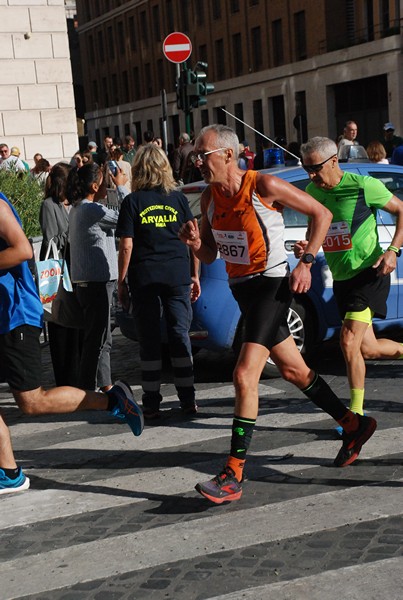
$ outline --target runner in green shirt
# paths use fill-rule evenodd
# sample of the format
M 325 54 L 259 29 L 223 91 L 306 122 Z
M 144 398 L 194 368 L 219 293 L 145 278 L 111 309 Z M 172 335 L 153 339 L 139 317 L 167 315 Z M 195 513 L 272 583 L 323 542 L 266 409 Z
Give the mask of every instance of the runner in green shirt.
M 312 181 L 305 190 L 329 209 L 334 216 L 323 245 L 323 250 L 334 280 L 333 289 L 343 323 L 340 336 L 340 342 L 346 364 L 350 390 L 350 410 L 363 415 L 365 375 L 365 359 L 395 359 L 403 357 L 402 345 L 392 340 L 375 338 L 372 322 L 373 317 L 386 318 L 386 303 L 390 286 L 390 274 L 396 267 L 396 257 L 403 243 L 403 203 L 396 197 L 379 181 L 374 178 L 341 171 L 338 162 L 336 144 L 327 137 L 314 137 L 301 147 L 303 166 Z M 384 253 L 379 243 L 376 221 L 376 209 L 382 209 L 396 216 L 396 230 L 388 249 Z M 295 256 L 302 256 L 307 243 L 304 239 L 295 245 Z M 310 236 L 308 225 L 307 240 Z

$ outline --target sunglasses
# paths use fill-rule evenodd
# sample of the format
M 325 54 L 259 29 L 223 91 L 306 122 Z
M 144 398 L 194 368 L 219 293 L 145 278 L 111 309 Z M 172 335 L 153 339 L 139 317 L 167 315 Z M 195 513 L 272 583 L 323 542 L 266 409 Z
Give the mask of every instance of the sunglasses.
M 338 155 L 334 154 L 327 159 L 322 162 L 318 164 L 312 165 L 306 165 L 302 164 L 303 169 L 308 173 L 317 173 L 321 171 L 323 167 L 323 165 Z
M 200 162 L 204 163 L 206 159 L 207 156 L 213 153 L 220 151 L 226 150 L 228 148 L 219 148 L 210 151 L 204 152 L 197 154 L 191 156 L 191 161 L 194 165 L 196 162 Z

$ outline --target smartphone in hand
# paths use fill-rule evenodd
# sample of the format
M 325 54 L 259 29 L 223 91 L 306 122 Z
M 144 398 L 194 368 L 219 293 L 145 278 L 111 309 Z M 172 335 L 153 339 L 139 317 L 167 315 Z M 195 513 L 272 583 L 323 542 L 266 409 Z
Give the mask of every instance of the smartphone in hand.
M 112 160 L 110 161 L 108 161 L 108 167 L 113 176 L 116 176 L 118 172 L 118 165 L 116 161 Z

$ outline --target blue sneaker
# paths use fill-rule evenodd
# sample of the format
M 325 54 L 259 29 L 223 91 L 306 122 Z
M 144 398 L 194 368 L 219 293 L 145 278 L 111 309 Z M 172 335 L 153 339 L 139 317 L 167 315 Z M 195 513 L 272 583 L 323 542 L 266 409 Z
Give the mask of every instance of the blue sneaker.
M 10 493 L 22 491 L 28 489 L 30 485 L 30 479 L 24 475 L 20 467 L 18 470 L 17 478 L 13 479 L 8 478 L 4 471 L 0 468 L 0 495 Z
M 134 400 L 132 392 L 129 386 L 125 383 L 121 381 L 117 381 L 114 385 L 107 393 L 117 400 L 117 405 L 111 412 L 112 416 L 126 421 L 135 436 L 141 435 L 144 427 L 144 419 L 142 411 L 139 405 Z

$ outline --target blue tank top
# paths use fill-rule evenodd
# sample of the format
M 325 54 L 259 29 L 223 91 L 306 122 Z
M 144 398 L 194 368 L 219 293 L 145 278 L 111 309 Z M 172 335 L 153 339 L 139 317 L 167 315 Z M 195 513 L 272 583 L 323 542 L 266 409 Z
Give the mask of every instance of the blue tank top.
M 5 334 L 22 325 L 29 325 L 42 328 L 43 324 L 43 308 L 37 292 L 36 286 L 27 261 L 24 262 L 12 268 L 0 270 L 0 334 Z M 0 191 L 0 201 L 6 202 L 11 209 L 17 221 L 21 226 L 21 222 L 17 212 L 5 196 Z M 0 252 L 9 246 L 5 240 L 0 237 Z

